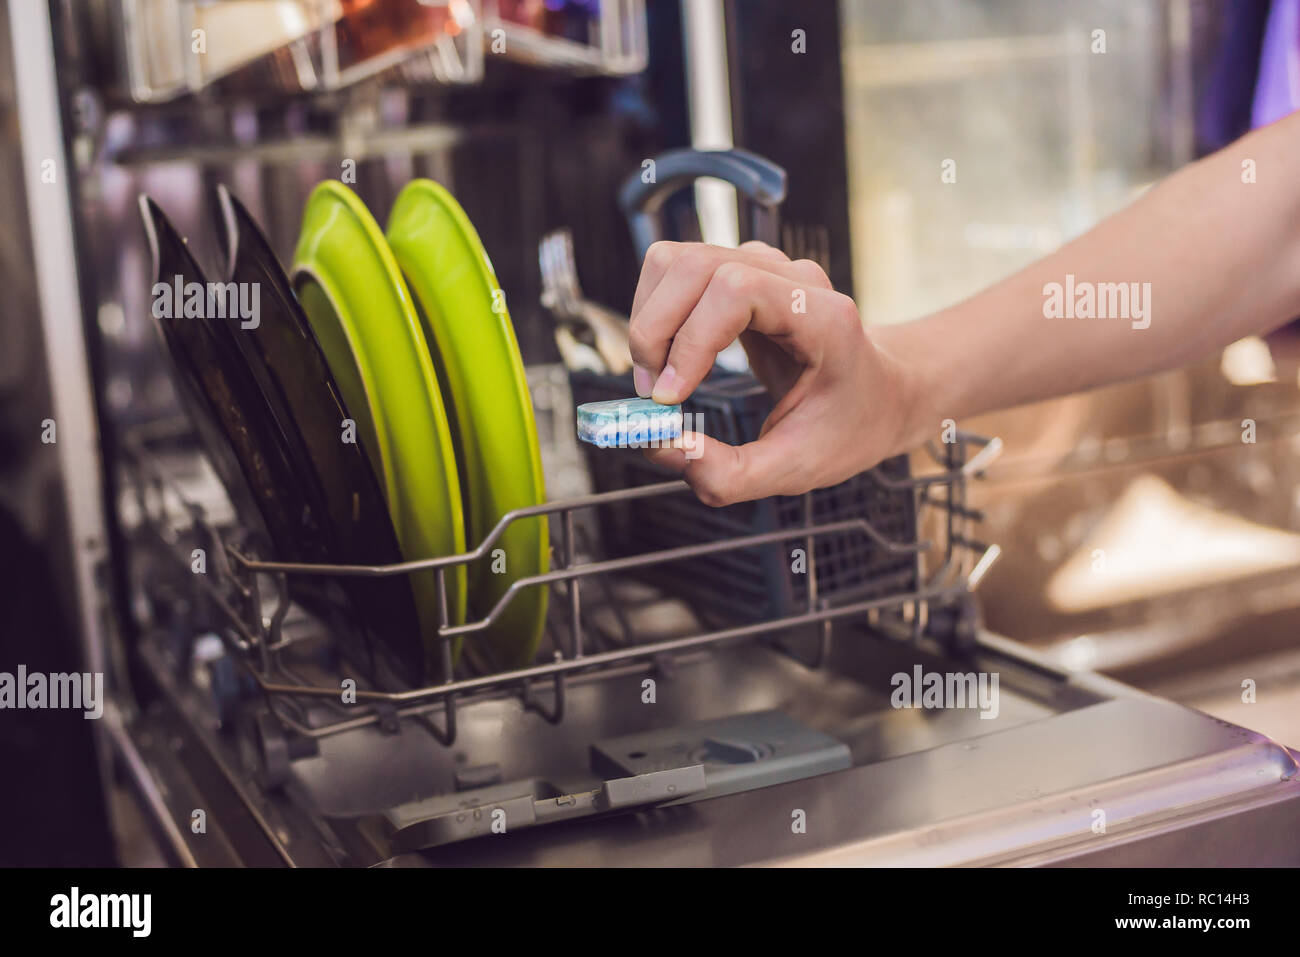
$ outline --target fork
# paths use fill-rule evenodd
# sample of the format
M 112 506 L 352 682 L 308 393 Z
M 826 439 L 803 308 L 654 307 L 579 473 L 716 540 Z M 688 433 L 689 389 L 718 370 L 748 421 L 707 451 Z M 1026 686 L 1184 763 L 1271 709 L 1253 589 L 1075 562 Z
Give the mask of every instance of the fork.
M 625 374 L 631 367 L 628 339 L 627 320 L 617 312 L 585 298 L 578 279 L 571 232 L 565 227 L 544 235 L 539 243 L 539 262 L 542 280 L 541 303 L 561 322 L 568 326 L 579 326 L 590 330 L 597 352 L 611 373 L 618 375 Z

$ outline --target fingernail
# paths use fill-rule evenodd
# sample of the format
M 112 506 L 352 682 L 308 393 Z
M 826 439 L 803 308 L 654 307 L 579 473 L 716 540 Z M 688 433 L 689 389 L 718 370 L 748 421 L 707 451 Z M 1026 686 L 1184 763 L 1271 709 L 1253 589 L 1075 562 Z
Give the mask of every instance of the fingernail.
M 638 365 L 634 364 L 633 369 L 634 387 L 638 396 L 642 398 L 649 398 L 651 394 L 653 385 L 653 380 L 648 370 Z
M 662 372 L 653 387 L 651 395 L 658 403 L 671 405 L 678 402 L 677 393 L 680 387 L 681 381 L 673 366 L 670 364 L 665 366 Z

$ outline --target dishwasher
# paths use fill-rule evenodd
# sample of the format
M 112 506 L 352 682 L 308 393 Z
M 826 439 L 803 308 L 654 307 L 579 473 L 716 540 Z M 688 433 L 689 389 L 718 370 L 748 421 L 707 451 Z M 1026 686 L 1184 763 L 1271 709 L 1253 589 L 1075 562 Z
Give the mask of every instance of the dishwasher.
M 32 221 L 46 341 L 77 346 L 50 354 L 51 388 L 62 409 L 83 407 L 97 465 L 62 460 L 83 597 L 88 666 L 109 673 L 109 700 L 98 732 L 106 773 L 126 785 L 170 864 L 280 866 L 1203 865 L 1300 863 L 1300 811 L 1297 754 L 1265 737 L 1088 672 L 1068 672 L 980 625 L 977 586 L 1000 552 L 980 537 L 980 516 L 966 492 L 1002 448 L 998 439 L 953 429 L 912 457 L 892 460 L 829 490 L 715 511 L 699 504 L 688 488 L 603 449 L 574 459 L 573 404 L 612 385 L 539 361 L 529 367 L 547 457 L 569 460 L 547 504 L 511 513 L 465 552 L 392 566 L 307 566 L 256 553 L 183 420 L 114 412 L 116 349 L 142 268 L 110 197 L 127 193 L 139 168 L 167 183 L 187 163 L 209 187 L 217 176 L 261 184 L 269 208 L 292 205 L 291 178 L 335 169 L 339 157 L 360 156 L 376 193 L 415 161 L 392 158 L 488 139 L 525 157 L 544 146 L 550 159 L 584 145 L 595 173 L 578 163 L 574 191 L 553 203 L 616 254 L 601 187 L 623 180 L 639 153 L 601 155 L 602 115 L 559 133 L 560 111 L 519 111 L 514 131 L 489 123 L 471 134 L 421 120 L 417 106 L 341 89 L 284 94 L 257 86 L 229 110 L 218 96 L 175 107 L 111 101 L 59 74 L 94 47 L 95 23 L 83 32 L 71 7 L 9 4 L 12 43 L 31 58 L 15 72 L 27 159 L 65 155 L 76 174 L 69 196 Z M 305 611 L 293 597 L 305 580 L 409 575 L 432 572 L 442 587 L 444 680 L 406 685 L 360 677 L 347 627 Z M 454 626 L 446 613 L 445 576 L 485 556 L 514 521 L 547 523 L 552 570 L 515 582 L 500 604 Z M 524 588 L 551 592 L 542 652 L 529 666 L 502 673 L 450 667 L 452 640 L 473 641 Z M 530 242 L 546 225 L 537 170 L 518 161 L 508 226 Z M 728 423 L 755 412 L 753 380 L 722 377 L 699 397 Z M 529 94 L 535 74 L 506 74 L 511 97 Z M 318 131 L 323 111 L 344 117 L 334 141 Z M 86 534 L 102 492 L 106 535 Z M 138 385 L 158 356 L 126 370 Z M 310 50 L 293 47 L 297 78 Z M 375 124 L 401 113 L 397 133 Z

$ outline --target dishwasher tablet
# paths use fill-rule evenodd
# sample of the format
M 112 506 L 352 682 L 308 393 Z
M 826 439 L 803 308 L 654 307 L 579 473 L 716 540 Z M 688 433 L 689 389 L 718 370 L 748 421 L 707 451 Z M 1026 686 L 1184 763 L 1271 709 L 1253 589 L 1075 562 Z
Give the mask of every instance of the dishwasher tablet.
M 604 448 L 643 448 L 664 445 L 681 436 L 683 419 L 681 405 L 661 405 L 650 399 L 630 398 L 587 403 L 579 406 L 576 411 L 577 436 L 580 440 Z

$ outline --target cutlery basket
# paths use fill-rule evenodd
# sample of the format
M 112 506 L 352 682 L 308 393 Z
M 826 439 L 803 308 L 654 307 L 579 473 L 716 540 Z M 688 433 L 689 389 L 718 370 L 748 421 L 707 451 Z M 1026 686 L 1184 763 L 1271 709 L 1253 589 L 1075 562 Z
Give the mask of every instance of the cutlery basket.
M 605 552 L 612 556 L 625 556 L 788 529 L 790 540 L 643 568 L 640 574 L 689 602 L 699 612 L 739 623 L 788 615 L 809 607 L 808 543 L 799 531 L 806 526 L 865 518 L 883 539 L 903 545 L 917 542 L 917 505 L 907 457 L 899 455 L 840 484 L 801 496 L 775 497 L 712 509 L 689 495 L 623 501 L 604 510 L 600 531 Z M 910 592 L 918 587 L 919 561 L 915 553 L 890 551 L 857 528 L 820 536 L 811 551 L 817 591 L 811 604 L 822 607 Z M 733 445 L 754 441 L 773 404 L 770 397 L 754 376 L 716 370 L 682 406 L 691 428 Z M 582 443 L 594 490 L 598 493 L 663 481 L 672 476 L 634 449 L 602 449 Z M 576 371 L 569 374 L 574 405 L 635 395 L 631 377 Z

